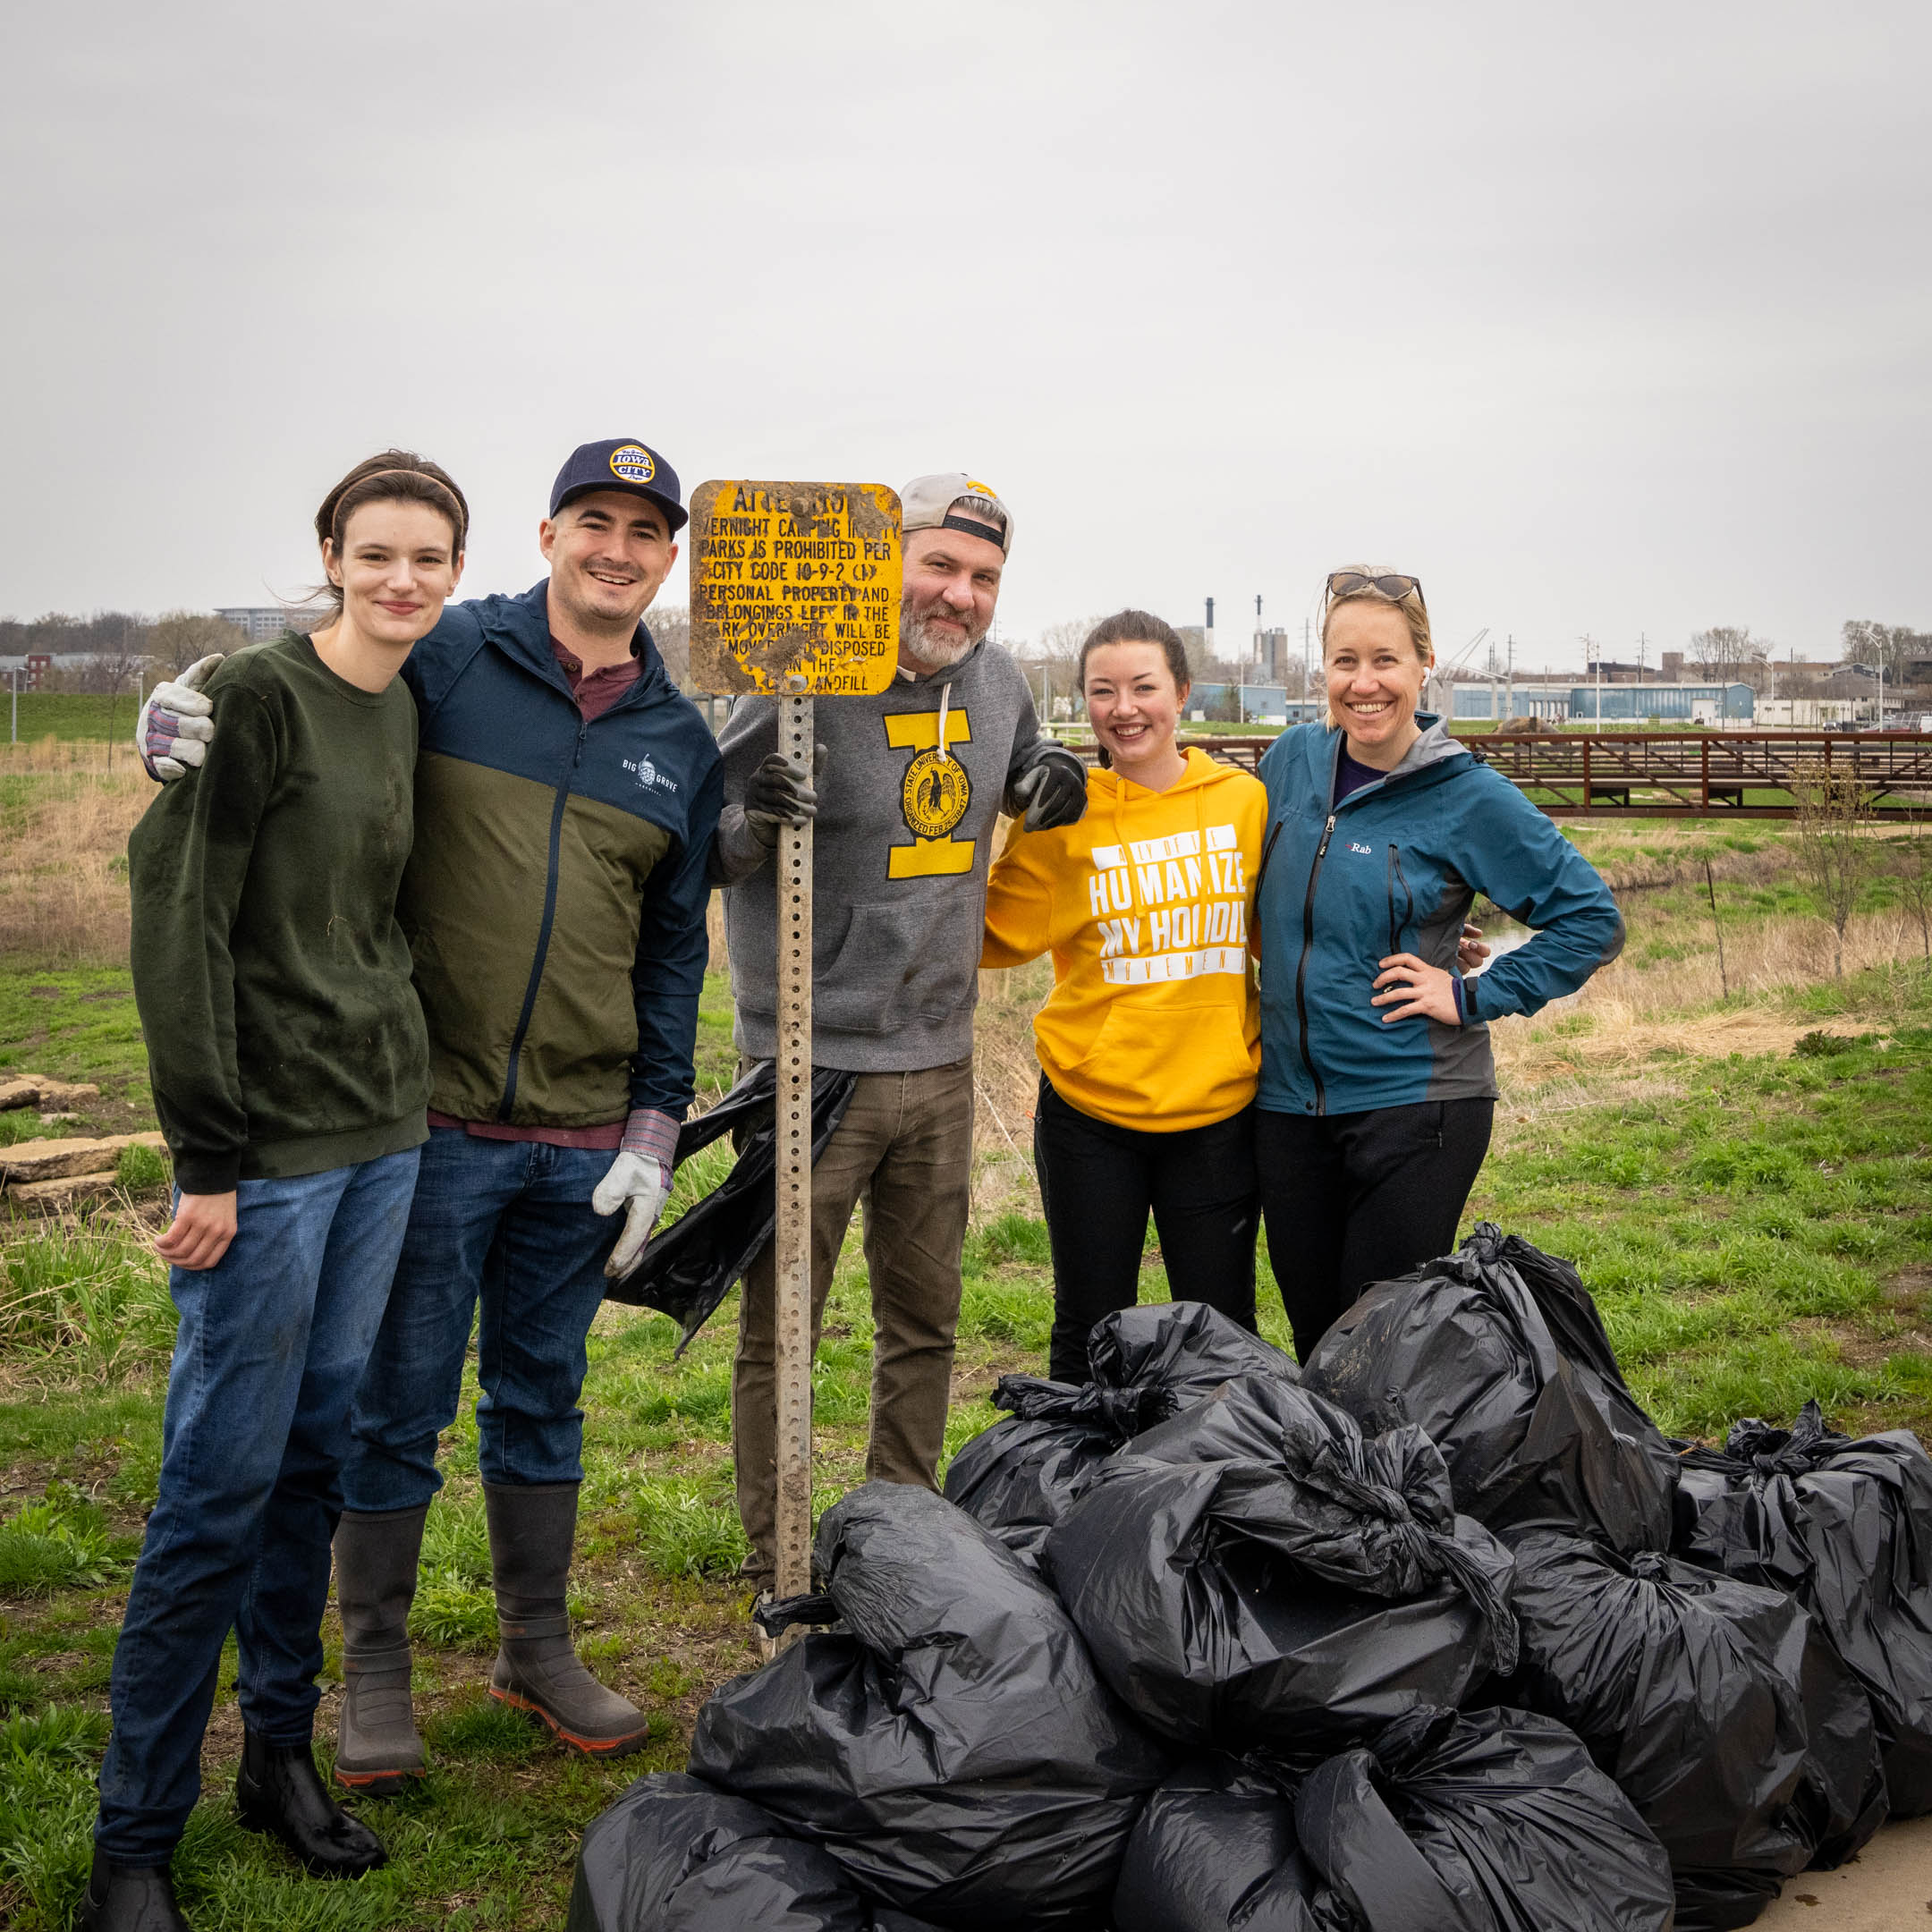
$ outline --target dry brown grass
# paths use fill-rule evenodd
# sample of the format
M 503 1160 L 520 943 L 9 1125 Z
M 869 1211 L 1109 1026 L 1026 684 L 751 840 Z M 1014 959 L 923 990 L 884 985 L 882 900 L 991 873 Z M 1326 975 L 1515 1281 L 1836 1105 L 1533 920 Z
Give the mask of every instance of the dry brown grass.
M 1790 917 L 1726 928 L 1724 976 L 1721 979 L 1715 946 L 1679 960 L 1642 968 L 1619 962 L 1592 979 L 1578 995 L 1554 1003 L 1535 1019 L 1502 1021 L 1491 1031 L 1504 1086 L 1531 1087 L 1584 1070 L 1633 1070 L 1665 1052 L 1710 1058 L 1789 1052 L 1800 1036 L 1816 1030 L 1855 1035 L 1890 1016 L 1876 1010 L 1867 1020 L 1824 1022 L 1788 1013 L 1781 996 L 1833 978 L 1832 931 L 1824 919 Z M 1917 923 L 1894 911 L 1854 916 L 1845 936 L 1845 970 L 1910 965 L 1923 956 Z
M 155 793 L 155 786 L 124 752 L 109 770 L 104 745 L 48 743 L 9 748 L 0 764 L 0 953 L 49 965 L 125 963 L 129 945 L 129 909 L 126 866 L 127 836 Z

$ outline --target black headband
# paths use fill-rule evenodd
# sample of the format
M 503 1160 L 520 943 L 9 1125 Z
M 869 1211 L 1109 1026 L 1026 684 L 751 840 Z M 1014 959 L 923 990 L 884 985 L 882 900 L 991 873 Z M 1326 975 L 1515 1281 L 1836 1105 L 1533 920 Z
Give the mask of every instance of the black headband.
M 993 543 L 1004 551 L 1005 544 L 1004 533 L 992 526 L 948 513 L 940 527 L 969 534 Z

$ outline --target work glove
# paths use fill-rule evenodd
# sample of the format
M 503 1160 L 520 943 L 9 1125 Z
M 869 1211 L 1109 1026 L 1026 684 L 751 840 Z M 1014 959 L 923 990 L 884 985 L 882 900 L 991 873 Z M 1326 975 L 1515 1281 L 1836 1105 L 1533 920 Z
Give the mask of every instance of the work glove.
M 1039 739 L 1025 750 L 1017 775 L 1009 778 L 1008 806 L 1016 814 L 1023 809 L 1026 830 L 1051 829 L 1074 823 L 1084 814 L 1087 799 L 1087 773 L 1085 765 L 1073 751 L 1050 740 Z
M 138 716 L 135 735 L 136 749 L 151 778 L 163 783 L 184 775 L 188 768 L 200 767 L 213 733 L 212 702 L 200 689 L 225 655 L 214 653 L 197 661 L 174 679 L 158 683 L 148 696 Z
M 623 1208 L 626 1220 L 605 1267 L 606 1279 L 623 1281 L 636 1268 L 669 1190 L 669 1165 L 653 1155 L 626 1148 L 621 1150 L 592 1194 L 592 1208 L 599 1216 L 609 1216 Z
M 818 803 L 814 783 L 824 768 L 826 747 L 819 743 L 814 747 L 813 770 L 808 774 L 802 762 L 775 750 L 752 771 L 747 782 L 743 808 L 747 825 L 762 844 L 775 847 L 780 826 L 802 826 L 815 818 Z

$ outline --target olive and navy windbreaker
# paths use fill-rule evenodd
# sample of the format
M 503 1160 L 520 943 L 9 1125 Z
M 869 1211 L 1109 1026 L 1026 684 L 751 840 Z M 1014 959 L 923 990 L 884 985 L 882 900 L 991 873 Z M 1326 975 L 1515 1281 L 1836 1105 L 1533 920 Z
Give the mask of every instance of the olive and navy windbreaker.
M 1497 1094 L 1487 1020 L 1536 1012 L 1554 998 L 1574 992 L 1622 950 L 1625 927 L 1608 888 L 1593 867 L 1514 786 L 1454 741 L 1438 717 L 1418 712 L 1423 735 L 1386 777 L 1332 803 L 1343 732 L 1311 723 L 1284 731 L 1257 767 L 1268 794 L 1268 821 L 1256 914 L 1261 945 L 1261 1077 L 1256 1103 L 1266 1111 L 1325 1115 Z M 1536 936 L 1461 982 L 1465 1023 L 1458 1028 L 1419 1016 L 1387 1025 L 1371 1002 L 1382 957 L 1406 951 L 1453 973 L 1462 927 L 1479 890 Z
M 606 1125 L 640 1107 L 682 1118 L 694 1090 L 692 1049 L 706 957 L 707 866 L 722 795 L 716 741 L 694 707 L 676 691 L 642 627 L 639 678 L 606 712 L 587 723 L 550 647 L 546 581 L 519 597 L 493 597 L 451 606 L 402 667 L 421 719 L 415 784 L 415 840 L 397 904 L 430 1038 L 431 1110 L 463 1120 L 559 1128 Z

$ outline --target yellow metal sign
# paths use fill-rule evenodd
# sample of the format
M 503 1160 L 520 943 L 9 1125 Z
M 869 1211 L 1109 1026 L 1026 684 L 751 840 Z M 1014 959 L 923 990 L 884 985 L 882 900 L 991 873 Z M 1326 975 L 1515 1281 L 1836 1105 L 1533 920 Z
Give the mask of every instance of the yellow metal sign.
M 698 487 L 691 501 L 691 661 L 693 683 L 708 691 L 784 693 L 788 678 L 802 677 L 805 694 L 854 695 L 885 691 L 894 675 L 902 578 L 902 507 L 896 492 L 883 484 L 713 480 Z

